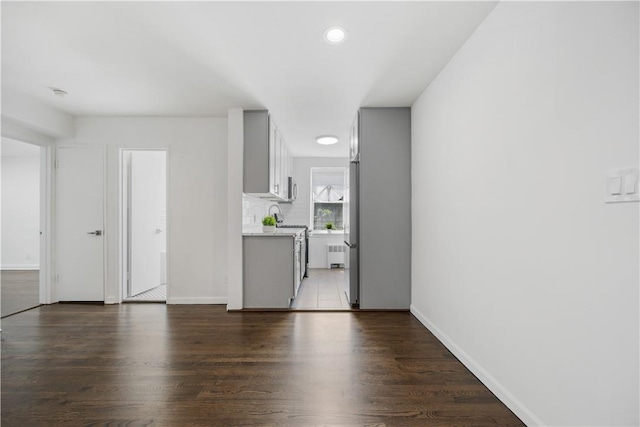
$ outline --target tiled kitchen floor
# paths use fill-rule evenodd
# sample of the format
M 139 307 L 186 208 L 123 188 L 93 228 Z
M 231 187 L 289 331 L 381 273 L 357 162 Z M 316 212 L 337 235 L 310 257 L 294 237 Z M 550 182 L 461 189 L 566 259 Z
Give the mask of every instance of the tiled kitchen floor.
M 350 310 L 351 308 L 345 294 L 345 290 L 348 285 L 348 278 L 345 274 L 344 269 L 338 268 L 332 269 L 310 269 L 307 278 L 304 279 L 299 289 L 298 294 L 292 304 L 290 309 L 309 310 Z

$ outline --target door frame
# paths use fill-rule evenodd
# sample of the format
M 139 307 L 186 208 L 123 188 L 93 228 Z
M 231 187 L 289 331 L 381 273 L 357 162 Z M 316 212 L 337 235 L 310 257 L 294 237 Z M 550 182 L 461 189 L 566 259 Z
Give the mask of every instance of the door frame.
M 53 170 L 55 151 L 53 146 L 41 146 L 40 151 L 40 263 L 39 286 L 39 304 L 50 304 L 54 303 L 53 275 L 53 248 L 54 243 L 53 234 L 55 229 L 53 204 L 55 183 Z
M 6 123 L 3 115 L 1 137 L 39 147 L 40 151 L 39 159 L 40 163 L 39 172 L 40 189 L 39 196 L 39 230 L 40 234 L 39 245 L 39 294 L 38 298 L 39 304 L 51 304 L 55 302 L 53 285 L 54 269 L 53 257 L 54 239 L 54 231 L 55 227 L 53 205 L 55 184 L 54 169 L 55 148 L 53 139 L 40 135 L 33 134 L 19 126 L 13 129 L 13 124 Z
M 52 251 L 51 261 L 52 273 L 49 277 L 51 282 L 50 291 L 51 302 L 47 304 L 59 302 L 57 290 L 57 277 L 58 273 L 57 268 L 57 221 L 56 215 L 57 191 L 58 185 L 55 172 L 58 166 L 57 150 L 63 148 L 83 149 L 84 148 L 98 148 L 102 149 L 103 174 L 102 175 L 102 200 L 103 204 L 102 215 L 102 235 L 103 239 L 102 280 L 103 303 L 106 303 L 107 291 L 107 281 L 108 241 L 109 231 L 107 228 L 107 154 L 106 146 L 101 145 L 56 144 L 53 150 L 55 154 L 51 163 L 53 182 L 52 189 L 53 195 L 50 209 L 52 222 L 51 223 L 52 227 L 51 231 L 52 241 L 51 247 Z
M 166 252 L 165 277 L 167 278 L 166 289 L 166 296 L 165 305 L 169 299 L 170 291 L 170 286 L 168 278 L 168 272 L 169 268 L 168 263 L 170 249 L 169 236 L 169 149 L 161 147 L 150 147 L 146 148 L 134 147 L 120 147 L 118 156 L 119 160 L 119 203 L 118 214 L 119 218 L 118 251 L 119 266 L 117 298 L 118 303 L 122 303 L 125 299 L 129 276 L 128 272 L 130 260 L 129 253 L 129 235 L 130 231 L 129 220 L 129 201 L 128 201 L 130 189 L 129 176 L 129 163 L 126 157 L 126 152 L 137 151 L 160 151 L 165 152 L 165 165 L 166 181 L 165 194 L 166 198 L 165 206 L 167 223 L 165 228 Z

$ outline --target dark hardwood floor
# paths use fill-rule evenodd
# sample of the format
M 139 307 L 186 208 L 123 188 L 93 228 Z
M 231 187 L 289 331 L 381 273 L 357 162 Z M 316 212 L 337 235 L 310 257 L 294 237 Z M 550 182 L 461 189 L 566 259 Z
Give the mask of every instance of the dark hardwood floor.
M 227 313 L 223 306 L 145 304 L 97 305 L 60 304 L 40 307 L 2 320 L 1 426 L 19 426 L 381 426 L 519 426 L 524 425 L 463 366 L 441 343 L 408 312 L 243 312 Z
M 4 317 L 39 305 L 39 270 L 26 270 L 22 271 L 14 270 L 4 270 L 0 272 L 0 289 L 1 295 L 0 316 Z

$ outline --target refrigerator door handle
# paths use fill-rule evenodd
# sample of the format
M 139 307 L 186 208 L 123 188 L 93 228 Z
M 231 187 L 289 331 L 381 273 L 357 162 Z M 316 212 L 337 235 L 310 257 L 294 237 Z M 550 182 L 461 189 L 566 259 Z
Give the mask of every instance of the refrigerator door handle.
M 354 249 L 358 247 L 358 245 L 354 243 L 355 244 L 351 244 L 346 241 L 343 242 L 350 248 Z

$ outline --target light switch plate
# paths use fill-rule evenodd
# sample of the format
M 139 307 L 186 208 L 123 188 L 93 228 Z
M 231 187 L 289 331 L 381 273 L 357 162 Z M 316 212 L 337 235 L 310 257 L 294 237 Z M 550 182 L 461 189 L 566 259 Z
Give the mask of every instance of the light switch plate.
M 621 194 L 622 190 L 622 176 L 614 175 L 616 176 L 610 176 L 608 180 L 608 193 L 613 196 L 616 196 Z
M 613 203 L 636 202 L 640 200 L 640 195 L 638 191 L 638 181 L 639 173 L 638 168 L 627 168 L 625 169 L 613 170 L 607 174 L 605 182 L 605 193 L 604 198 L 605 203 Z

